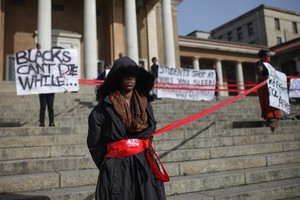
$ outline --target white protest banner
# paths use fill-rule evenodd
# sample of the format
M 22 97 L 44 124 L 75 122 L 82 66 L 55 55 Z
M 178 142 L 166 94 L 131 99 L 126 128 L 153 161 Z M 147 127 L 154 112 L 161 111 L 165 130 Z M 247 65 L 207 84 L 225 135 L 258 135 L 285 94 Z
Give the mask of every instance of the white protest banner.
M 53 93 L 77 91 L 79 90 L 78 73 L 79 70 L 77 64 L 77 49 L 53 49 L 49 50 L 35 49 L 30 50 L 26 50 L 15 53 L 15 71 L 16 81 L 17 95 L 39 94 L 42 93 Z
M 270 106 L 277 108 L 282 110 L 288 114 L 290 113 L 290 108 L 288 92 L 287 85 L 287 78 L 285 74 L 281 72 L 275 70 L 269 63 L 265 62 L 264 63 L 264 64 L 267 68 L 269 73 L 269 77 L 267 82 L 268 86 L 269 96 Z
M 179 68 L 170 68 L 166 66 L 159 65 L 158 71 L 157 86 L 157 94 L 158 98 L 172 98 L 177 99 L 198 100 L 196 101 L 204 100 L 208 101 L 214 99 L 214 92 L 216 81 L 216 75 L 215 70 L 198 70 Z
M 289 97 L 296 98 L 300 98 L 300 79 L 298 78 L 293 78 L 291 79 L 290 80 L 289 96 Z

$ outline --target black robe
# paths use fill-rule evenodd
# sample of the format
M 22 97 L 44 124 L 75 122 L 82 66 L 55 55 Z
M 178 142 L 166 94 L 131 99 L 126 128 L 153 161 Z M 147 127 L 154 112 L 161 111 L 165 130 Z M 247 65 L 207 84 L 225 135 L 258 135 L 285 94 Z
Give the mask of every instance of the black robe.
M 124 139 L 137 138 L 143 139 L 151 137 L 156 128 L 156 123 L 151 105 L 148 101 L 147 110 L 149 124 L 148 128 L 140 132 L 131 134 L 127 134 L 124 126 L 120 118 L 116 112 L 108 96 L 99 104 L 94 108 L 89 117 L 89 127 L 87 140 L 87 144 L 93 159 L 97 167 L 100 171 L 95 196 L 96 200 L 166 200 L 164 185 L 155 176 L 149 166 L 148 163 L 145 152 L 144 152 L 131 156 L 115 158 L 104 158 L 106 151 L 106 144 Z

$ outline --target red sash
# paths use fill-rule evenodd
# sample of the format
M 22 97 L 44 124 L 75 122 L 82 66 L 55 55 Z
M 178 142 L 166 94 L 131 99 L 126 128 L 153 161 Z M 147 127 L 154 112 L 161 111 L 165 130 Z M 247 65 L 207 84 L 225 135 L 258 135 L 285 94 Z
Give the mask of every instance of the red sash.
M 107 144 L 107 153 L 104 158 L 120 157 L 124 157 L 134 155 L 144 151 L 147 149 L 150 149 L 153 151 L 155 159 L 158 160 L 158 161 L 162 168 L 163 172 L 163 174 L 160 169 L 157 165 L 152 158 L 150 153 L 149 150 L 146 151 L 147 160 L 148 160 L 151 169 L 157 178 L 162 182 L 167 182 L 169 181 L 169 177 L 161 161 L 154 150 L 149 139 L 141 140 L 143 139 L 124 139 L 111 143 Z

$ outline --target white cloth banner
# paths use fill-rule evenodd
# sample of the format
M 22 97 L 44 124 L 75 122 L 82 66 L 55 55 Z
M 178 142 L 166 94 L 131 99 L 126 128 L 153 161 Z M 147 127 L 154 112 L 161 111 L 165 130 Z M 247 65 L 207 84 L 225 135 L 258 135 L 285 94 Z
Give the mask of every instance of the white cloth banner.
M 171 98 L 178 99 L 195 100 L 199 101 L 204 100 L 208 101 L 214 99 L 214 92 L 216 81 L 216 75 L 215 70 L 198 70 L 179 68 L 170 68 L 166 66 L 159 65 L 158 71 L 157 86 L 157 98 Z
M 296 98 L 300 98 L 300 79 L 298 78 L 293 78 L 291 79 L 290 80 L 290 86 L 289 93 L 289 97 Z
M 282 110 L 288 114 L 290 113 L 290 108 L 288 92 L 287 83 L 287 78 L 285 74 L 281 72 L 275 70 L 269 63 L 265 62 L 264 63 L 264 64 L 267 68 L 269 73 L 269 77 L 267 83 L 268 87 L 269 95 L 270 106 L 277 108 L 281 110 Z
M 26 50 L 15 53 L 15 69 L 16 83 L 17 95 L 39 94 L 42 93 L 53 93 L 78 91 L 79 89 L 78 75 L 79 69 L 77 65 L 77 49 L 53 49 L 49 50 L 35 49 L 30 50 Z

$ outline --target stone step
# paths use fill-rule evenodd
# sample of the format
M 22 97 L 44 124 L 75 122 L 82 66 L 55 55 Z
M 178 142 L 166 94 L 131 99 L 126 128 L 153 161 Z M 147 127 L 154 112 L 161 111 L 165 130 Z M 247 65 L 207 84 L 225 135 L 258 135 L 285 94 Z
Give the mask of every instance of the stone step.
M 91 185 L 93 186 L 88 186 L 74 187 L 57 189 L 45 190 L 41 190 L 33 192 L 17 193 L 9 194 L 0 194 L 0 199 L 7 200 L 50 200 L 48 199 L 55 200 L 94 200 L 95 185 Z
M 282 180 L 291 178 L 300 177 L 300 166 L 300 163 L 290 164 L 264 167 L 252 168 L 241 170 L 228 171 L 212 173 L 208 173 L 199 175 L 181 177 L 171 177 L 170 182 L 165 184 L 167 195 L 173 195 L 177 192 L 182 193 L 193 192 L 197 192 L 221 188 L 224 187 L 230 187 L 240 185 L 247 185 L 264 183 L 266 182 Z M 19 192 L 50 189 L 59 189 L 71 187 L 85 186 L 92 185 L 96 186 L 98 175 L 98 169 L 84 169 L 82 170 L 60 171 L 42 173 L 4 176 L 0 177 L 0 183 L 5 186 L 0 189 L 0 193 Z M 189 187 L 183 189 L 181 184 L 184 184 Z M 225 181 L 229 179 L 229 183 Z
M 55 118 L 55 122 L 56 126 L 61 127 L 70 126 L 68 127 L 81 126 L 87 126 L 88 116 L 83 116 L 85 117 L 57 117 Z M 7 123 L 11 123 L 20 124 L 17 126 L 30 127 L 37 127 L 39 123 L 38 122 L 38 118 L 32 119 L 24 119 L 29 121 L 23 121 L 23 120 L 19 118 L 14 118 L 16 119 L 5 119 L 3 123 L 5 122 Z M 279 122 L 278 120 L 279 127 L 282 126 L 291 126 L 289 125 L 297 126 L 300 124 L 300 120 L 280 120 Z M 158 121 L 157 127 L 158 129 L 164 126 L 175 122 L 182 119 L 178 119 L 174 120 L 170 120 Z M 204 122 L 213 121 L 218 121 L 218 125 L 219 124 L 227 121 L 221 121 L 223 120 L 227 120 L 226 118 L 224 119 L 218 119 L 212 118 L 214 119 L 208 119 L 202 118 L 198 121 Z M 231 128 L 233 127 L 233 123 L 229 121 L 228 120 L 227 126 L 228 124 L 227 128 Z M 237 119 L 231 119 L 234 120 L 239 120 Z M 47 116 L 46 119 L 47 121 Z M 185 124 L 184 127 L 186 126 Z M 6 126 L 1 126 L 4 127 Z
M 156 151 L 163 162 L 179 162 L 184 161 L 201 160 L 206 159 L 223 158 L 241 156 L 256 155 L 261 154 L 281 152 L 285 151 L 300 150 L 300 141 L 297 142 L 274 143 L 250 145 L 236 146 L 230 146 L 224 147 L 220 146 L 208 147 L 207 146 L 203 147 L 200 145 L 194 147 L 196 148 L 189 147 L 185 149 L 162 151 Z
M 89 155 L 89 152 L 87 147 L 86 144 L 67 144 L 47 146 L 43 146 L 40 144 L 39 146 L 31 147 L 33 146 L 28 147 L 24 147 L 27 145 L 25 145 L 22 147 L 11 148 L 5 147 L 7 148 L 0 148 L 0 153 L 2 156 L 0 159 L 0 161 L 13 160 L 31 159 L 42 158 L 62 157 L 67 156 L 85 156 Z
M 10 113 L 15 114 L 20 113 L 20 110 L 22 110 L 24 114 L 33 111 L 39 112 L 39 101 L 34 102 L 30 101 L 31 102 L 24 102 L 18 101 L 14 102 L 8 99 L 4 102 L 0 104 L 0 109 L 5 113 Z M 190 105 L 186 108 L 179 108 L 181 109 L 172 108 L 164 109 L 158 106 L 153 105 L 153 109 L 158 116 L 161 114 L 165 113 L 171 116 L 175 114 L 176 115 L 190 115 L 204 110 L 211 107 L 213 105 L 194 106 Z M 79 102 L 73 100 L 71 101 L 54 102 L 54 111 L 59 112 L 72 108 L 85 108 L 87 113 L 93 109 L 93 106 L 89 106 L 89 104 L 83 104 Z M 229 106 L 214 111 L 214 113 L 221 114 L 227 113 L 230 110 L 232 115 L 241 114 L 240 109 L 242 108 Z M 253 115 L 257 114 L 260 115 L 260 110 L 257 104 L 255 108 L 251 108 L 248 104 L 246 108 L 244 104 L 240 106 L 243 107 L 243 114 L 249 114 Z
M 75 127 L 77 128 L 71 127 L 66 127 L 68 126 L 62 127 L 40 127 L 34 126 L 36 127 L 18 127 L 0 128 L 0 137 L 2 138 L 7 137 L 11 137 L 30 136 L 50 136 L 63 134 L 64 135 L 76 135 L 80 134 L 87 135 L 87 129 L 84 127 Z
M 6 116 L 2 116 L 6 114 L 2 114 L 0 118 L 1 127 L 8 126 L 12 127 L 14 123 L 16 127 L 17 126 L 23 126 L 28 124 L 35 125 L 38 121 L 39 110 L 35 112 L 30 111 L 30 114 L 18 114 L 17 112 L 15 117 L 11 112 Z M 69 120 L 75 120 L 76 122 L 80 121 L 87 124 L 87 119 L 89 114 L 91 110 L 90 109 L 86 112 L 84 112 L 84 109 L 69 108 L 64 111 L 56 112 L 55 117 L 55 121 L 61 122 L 56 125 L 61 126 L 60 124 L 70 123 Z M 232 114 L 228 114 L 224 113 L 213 113 L 207 116 L 201 118 L 202 121 L 228 121 L 228 119 L 232 120 L 241 121 L 247 121 L 251 120 L 254 121 L 260 119 L 259 115 L 257 114 L 245 115 L 247 114 L 238 114 L 234 115 Z M 178 115 L 174 114 L 171 117 L 168 113 L 162 114 L 158 113 L 156 117 L 158 124 L 167 123 L 171 123 L 189 116 L 190 115 L 182 114 Z M 47 119 L 47 113 L 46 115 L 46 121 Z M 300 120 L 295 120 L 298 121 Z M 247 123 L 242 123 L 245 124 Z
M 266 127 L 262 128 L 240 129 L 223 129 L 220 131 L 213 130 L 208 129 L 203 131 L 198 131 L 192 130 L 197 127 L 201 127 L 205 126 L 205 122 L 201 125 L 199 122 L 196 126 L 191 124 L 185 127 L 180 127 L 175 130 L 163 133 L 154 137 L 155 143 L 157 149 L 164 150 L 159 146 L 165 146 L 165 148 L 173 148 L 182 143 L 189 145 L 193 145 L 193 139 L 198 138 L 210 138 L 213 140 L 199 140 L 199 145 L 208 142 L 209 145 L 213 141 L 215 137 L 227 137 L 223 141 L 229 140 L 229 137 L 233 137 L 235 143 L 241 143 L 246 140 L 250 143 L 259 140 L 266 142 L 268 140 L 275 142 L 286 141 L 293 139 L 298 141 L 300 136 L 296 133 L 300 133 L 300 126 L 282 126 L 275 130 L 275 132 L 271 132 L 269 128 Z M 68 127 L 48 127 L 42 128 L 40 127 L 0 128 L 0 136 L 3 138 L 0 142 L 0 147 L 10 146 L 13 142 L 17 143 L 13 146 L 23 145 L 28 146 L 33 146 L 36 138 L 41 144 L 45 144 L 49 140 L 51 145 L 60 140 L 54 137 L 49 137 L 64 133 L 65 136 L 70 134 L 73 135 L 82 135 L 74 141 L 82 140 L 84 142 L 87 135 L 87 123 L 80 124 L 74 122 L 73 125 L 77 125 L 72 128 Z M 44 142 L 42 137 L 33 138 L 27 137 L 23 140 L 22 138 L 13 138 L 16 136 L 20 137 L 25 136 L 47 136 Z M 60 136 L 64 138 L 62 141 L 68 140 L 68 137 Z M 290 122 L 285 124 L 290 125 Z M 280 134 L 285 134 L 285 138 L 284 136 Z M 254 139 L 253 136 L 257 136 Z
M 280 124 L 279 128 L 278 128 L 273 132 L 270 131 L 270 128 L 266 127 L 254 128 L 230 129 L 227 123 L 216 123 L 219 125 L 215 126 L 207 125 L 207 123 L 203 122 L 202 126 L 194 127 L 192 123 L 191 124 L 174 129 L 155 136 L 154 139 L 158 141 L 163 140 L 181 140 L 180 143 L 184 140 L 190 140 L 196 138 L 204 138 L 227 137 L 233 137 L 237 140 L 239 139 L 235 137 L 240 137 L 239 140 L 246 140 L 250 137 L 257 136 L 252 140 L 268 140 L 269 136 L 273 137 L 279 137 L 280 134 L 286 134 L 287 138 L 292 137 L 297 137 L 300 130 L 300 126 L 292 126 L 288 123 Z M 284 141 L 284 138 L 279 138 L 279 141 Z
M 0 117 L 0 123 L 19 123 L 22 125 L 28 123 L 34 123 L 38 122 L 39 118 L 39 114 L 35 114 L 31 115 L 21 115 L 9 117 L 9 116 L 4 117 Z M 54 120 L 57 122 L 62 123 L 66 123 L 70 121 L 82 122 L 87 123 L 88 121 L 88 115 L 84 115 L 80 114 L 78 115 L 74 114 L 74 115 L 63 114 L 57 113 L 59 114 L 55 114 Z M 185 118 L 189 116 L 179 116 L 175 115 L 171 117 L 170 117 L 166 115 L 165 116 L 157 117 L 156 120 L 158 124 L 161 124 L 172 123 Z M 212 115 L 208 116 L 206 116 L 200 119 L 203 121 L 228 121 L 228 116 L 226 115 L 220 115 L 218 116 Z M 236 116 L 231 116 L 231 120 L 239 120 L 241 121 L 252 120 L 254 121 L 259 119 L 259 117 L 258 116 L 248 115 L 234 115 Z M 48 114 L 46 114 L 45 119 L 45 121 L 48 121 Z
M 22 192 L 39 190 L 64 188 L 73 187 L 92 185 L 96 186 L 98 177 L 98 169 L 84 169 L 82 170 L 62 171 L 48 172 L 44 173 L 26 174 L 18 175 L 4 176 L 0 177 L 0 184 L 4 186 L 0 188 L 0 193 L 7 192 L 5 193 L 16 192 Z M 0 198 L 1 200 L 1 195 Z
M 167 193 L 167 195 L 172 195 L 190 193 L 224 188 L 228 188 L 236 186 L 242 186 L 247 185 L 264 183 L 266 182 L 282 180 L 292 178 L 300 178 L 300 164 L 298 163 L 289 165 L 278 165 L 278 166 L 251 168 L 243 170 L 239 170 L 225 171 L 214 173 L 207 173 L 198 175 L 188 176 L 171 177 L 171 181 L 165 185 Z M 300 185 L 300 181 L 298 184 Z
M 213 144 L 228 146 L 233 144 L 238 145 L 237 143 L 245 144 L 266 143 L 268 139 L 270 142 L 293 141 L 297 135 L 295 131 L 297 127 L 294 128 L 288 127 L 291 131 L 287 131 L 283 133 L 276 131 L 272 132 L 267 128 L 261 128 L 259 132 L 255 132 L 255 134 L 249 130 L 232 131 L 232 132 L 225 130 L 219 133 L 215 133 L 211 130 L 202 132 L 190 131 L 182 131 L 176 130 L 163 133 L 154 137 L 155 145 L 156 148 L 161 150 L 170 148 L 171 150 L 175 147 L 181 146 L 185 145 L 186 147 L 195 148 L 199 142 L 199 146 L 207 147 Z M 267 129 L 270 132 L 266 132 Z M 210 133 L 213 132 L 214 134 Z
M 232 156 L 247 155 L 274 152 L 279 152 L 293 150 L 300 150 L 300 142 L 295 140 L 294 134 L 276 134 L 269 137 L 268 141 L 264 140 L 265 135 L 241 137 L 221 137 L 199 138 L 195 137 L 184 140 L 182 139 L 154 140 L 153 145 L 164 162 L 201 159 L 208 158 L 228 157 Z M 63 156 L 69 156 L 88 155 L 86 144 L 86 135 L 82 134 L 75 137 L 70 134 L 66 135 L 47 135 L 21 136 L 17 137 L 13 136 L 4 136 L 0 142 L 0 151 L 3 156 L 1 160 L 21 159 Z M 249 140 L 251 141 L 249 145 Z
M 257 184 L 248 185 L 244 186 L 239 186 L 223 189 L 219 189 L 213 190 L 194 193 L 185 194 L 173 196 L 168 196 L 167 200 L 235 200 L 248 199 L 259 200 L 272 199 L 293 200 L 300 199 L 300 178 L 295 178 L 293 179 L 275 181 Z
M 167 170 L 170 176 L 180 176 L 193 175 L 205 173 L 219 172 L 221 171 L 243 169 L 256 167 L 271 166 L 276 165 L 297 163 L 300 162 L 300 151 L 290 151 L 292 152 L 287 152 L 273 153 L 244 156 L 240 156 L 232 157 L 209 159 L 188 161 L 178 162 L 170 162 L 164 163 L 165 167 Z
M 45 172 L 49 172 L 65 170 L 91 169 L 95 168 L 95 164 L 94 163 L 89 155 L 85 155 L 87 156 L 82 156 L 60 157 L 41 158 L 37 159 L 27 159 L 7 161 L 1 161 L 0 166 L 0 176 L 5 176 L 10 175 L 38 173 Z
M 64 145 L 68 145 L 83 144 L 86 140 L 86 136 L 82 135 L 76 135 L 76 137 L 73 136 L 69 134 L 65 135 L 58 135 L 34 136 L 14 137 L 3 137 L 0 142 L 0 148 L 15 147 L 32 147 L 47 146 Z

